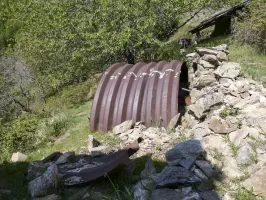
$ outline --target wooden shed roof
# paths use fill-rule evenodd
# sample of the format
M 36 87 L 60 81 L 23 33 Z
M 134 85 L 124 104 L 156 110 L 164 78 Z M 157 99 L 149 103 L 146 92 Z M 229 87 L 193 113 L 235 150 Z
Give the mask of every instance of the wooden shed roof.
M 225 10 L 219 12 L 213 15 L 209 18 L 201 22 L 200 23 L 199 25 L 194 28 L 188 31 L 191 33 L 195 33 L 208 27 L 214 25 L 215 21 L 222 18 L 227 16 L 231 16 L 233 14 L 238 10 L 240 10 L 246 6 L 246 4 L 251 0 L 246 0 L 229 8 Z

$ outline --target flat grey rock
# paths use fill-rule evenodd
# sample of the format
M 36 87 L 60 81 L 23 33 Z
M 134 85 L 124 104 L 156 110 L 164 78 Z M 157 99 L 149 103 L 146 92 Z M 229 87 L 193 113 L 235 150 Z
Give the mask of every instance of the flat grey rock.
M 208 191 L 200 192 L 199 194 L 203 200 L 221 200 L 221 198 L 217 192 L 213 190 L 212 191 Z
M 190 192 L 187 194 L 186 194 L 181 190 L 177 190 L 165 188 L 166 189 L 157 189 L 153 191 L 151 196 L 151 200 L 201 200 L 201 199 L 198 193 L 194 192 Z
M 200 156 L 204 156 L 205 154 L 205 152 L 199 140 L 188 140 L 184 142 L 182 142 L 176 145 L 170 150 L 166 153 L 166 159 L 168 162 L 171 161 L 179 159 L 188 159 L 193 158 L 191 159 L 197 158 Z
M 209 178 L 213 177 L 214 173 L 213 169 L 211 165 L 208 161 L 202 160 L 198 160 L 194 163 L 203 171 L 203 173 Z
M 156 178 L 155 179 L 155 183 L 157 188 L 168 187 L 179 187 L 177 186 L 187 183 L 185 184 L 198 183 L 202 180 L 197 177 L 196 177 L 194 173 L 182 167 L 168 167 L 168 166 L 164 168 L 161 173 L 157 174 Z

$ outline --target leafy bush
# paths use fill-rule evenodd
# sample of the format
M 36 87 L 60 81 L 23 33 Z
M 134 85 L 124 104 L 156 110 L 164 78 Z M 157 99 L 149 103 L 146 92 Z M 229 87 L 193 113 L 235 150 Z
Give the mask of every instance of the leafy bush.
M 260 50 L 266 53 L 266 14 L 265 9 L 266 11 L 266 5 L 264 0 L 257 0 L 251 2 L 248 8 L 248 11 L 241 14 L 239 18 L 240 20 L 236 25 L 236 37 L 243 42 L 247 44 L 251 44 L 256 46 Z
M 94 81 L 88 80 L 88 81 L 81 83 L 70 85 L 65 87 L 59 92 L 55 95 L 48 98 L 46 103 L 45 110 L 47 114 L 50 114 L 59 113 L 66 108 L 72 108 L 77 106 L 86 101 L 87 101 L 92 98 L 93 94 L 93 93 L 96 89 L 96 83 Z M 40 104 L 39 106 L 37 101 L 37 105 L 35 105 L 33 110 L 37 110 L 40 108 Z
M 35 116 L 30 116 L 27 114 L 23 114 L 17 119 L 3 124 L 2 122 L 0 129 L 0 140 L 1 150 L 3 154 L 1 159 L 2 161 L 4 156 L 5 157 L 9 156 L 11 153 L 19 151 L 24 152 L 33 148 L 35 139 L 36 139 L 36 134 L 35 134 L 38 126 L 39 120 L 39 118 Z

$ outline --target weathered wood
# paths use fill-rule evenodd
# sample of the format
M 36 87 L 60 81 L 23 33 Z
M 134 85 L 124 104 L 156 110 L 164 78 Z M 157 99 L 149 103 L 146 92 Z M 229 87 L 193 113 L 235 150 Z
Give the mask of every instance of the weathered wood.
M 214 25 L 216 21 L 221 19 L 223 18 L 227 18 L 235 14 L 236 12 L 237 11 L 243 9 L 247 4 L 251 0 L 245 0 L 245 1 L 234 6 L 230 8 L 220 12 L 203 21 L 197 26 L 189 31 L 189 32 L 193 34 L 198 32 L 210 26 Z

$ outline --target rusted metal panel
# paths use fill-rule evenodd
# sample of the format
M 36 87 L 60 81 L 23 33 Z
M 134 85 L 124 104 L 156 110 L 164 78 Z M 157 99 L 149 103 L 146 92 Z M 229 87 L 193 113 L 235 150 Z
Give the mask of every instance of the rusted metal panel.
M 166 127 L 170 121 L 178 112 L 178 94 L 181 69 L 184 65 L 184 63 L 175 60 L 170 62 L 164 61 L 156 63 L 153 62 L 148 64 L 141 62 L 134 65 L 128 64 L 116 64 L 111 66 L 102 76 L 94 98 L 90 119 L 90 127 L 93 131 L 98 130 L 107 131 L 126 120 L 143 121 L 147 127 L 154 125 L 154 124 Z
M 78 170 L 74 170 L 66 171 L 64 174 L 63 178 L 64 184 L 69 186 L 74 185 L 76 185 L 86 183 L 97 179 L 104 176 L 109 173 L 120 169 L 124 167 L 126 167 L 132 163 L 132 161 L 129 157 L 135 153 L 139 150 L 139 144 L 142 140 L 143 139 L 139 138 L 137 140 L 130 144 L 126 147 L 116 152 L 97 158 L 93 158 L 87 157 L 87 159 L 90 163 L 101 163 L 100 165 L 93 167 L 84 167 Z M 68 181 L 69 179 L 77 180 L 79 181 Z M 83 157 L 83 159 L 86 159 L 86 157 Z

